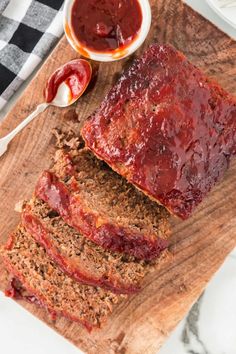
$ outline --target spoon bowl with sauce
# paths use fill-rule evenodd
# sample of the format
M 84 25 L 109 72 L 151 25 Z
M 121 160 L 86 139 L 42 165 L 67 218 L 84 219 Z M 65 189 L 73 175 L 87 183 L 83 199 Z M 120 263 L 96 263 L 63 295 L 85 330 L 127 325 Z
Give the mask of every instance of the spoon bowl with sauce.
M 66 0 L 64 10 L 64 27 L 67 38 L 72 47 L 79 53 L 84 56 L 93 60 L 108 62 L 118 60 L 126 57 L 130 55 L 138 49 L 147 37 L 151 23 L 151 8 L 148 0 Z
M 14 130 L 4 137 L 0 139 L 0 156 L 2 156 L 7 150 L 9 142 L 27 125 L 50 105 L 58 107 L 66 107 L 71 105 L 76 102 L 79 98 L 83 94 L 90 82 L 92 75 L 92 68 L 89 62 L 83 59 L 77 59 L 69 62 L 65 64 L 58 69 L 52 74 L 47 82 L 45 87 L 44 94 L 45 102 L 37 106 L 36 110 L 33 112 L 17 126 Z

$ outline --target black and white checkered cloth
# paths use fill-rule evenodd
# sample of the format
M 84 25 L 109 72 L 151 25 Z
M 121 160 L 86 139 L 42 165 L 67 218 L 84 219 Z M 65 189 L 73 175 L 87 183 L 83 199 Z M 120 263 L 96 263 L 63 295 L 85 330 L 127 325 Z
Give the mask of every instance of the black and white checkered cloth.
M 62 9 L 63 0 L 0 0 L 0 110 L 24 81 L 25 81 L 37 66 L 45 57 L 61 36 L 63 32 Z

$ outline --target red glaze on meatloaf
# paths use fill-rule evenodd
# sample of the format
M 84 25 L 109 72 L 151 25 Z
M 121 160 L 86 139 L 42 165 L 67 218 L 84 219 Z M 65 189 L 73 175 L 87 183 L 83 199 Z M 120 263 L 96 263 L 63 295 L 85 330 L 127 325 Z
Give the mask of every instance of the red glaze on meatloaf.
M 150 260 L 155 258 L 169 245 L 166 239 L 169 235 L 168 213 L 163 208 L 158 206 L 153 202 L 149 200 L 106 166 L 102 166 L 102 162 L 98 160 L 87 150 L 82 150 L 76 153 L 79 160 L 75 166 L 72 161 L 69 164 L 70 156 L 61 152 L 59 155 L 60 167 L 65 162 L 64 167 L 59 169 L 56 175 L 53 171 L 45 171 L 40 177 L 35 190 L 35 195 L 46 203 L 54 210 L 58 212 L 65 222 L 77 230 L 83 235 L 105 249 L 110 251 L 129 255 L 141 260 L 141 259 Z M 116 198 L 116 209 L 118 204 L 120 212 L 126 207 L 125 203 L 132 203 L 135 205 L 129 205 L 130 214 L 125 216 L 114 214 L 115 205 L 111 205 L 111 197 Z M 136 217 L 129 223 L 134 210 L 136 210 L 140 220 Z M 82 171 L 82 166 L 86 164 L 87 170 Z M 93 171 L 89 176 L 90 166 Z M 97 197 L 95 193 L 100 193 Z M 119 201 L 119 197 L 124 198 Z M 107 193 L 100 194 L 102 191 Z M 78 171 L 74 172 L 77 167 Z
M 208 80 L 202 72 L 187 60 L 184 55 L 171 46 L 152 45 L 128 70 L 106 96 L 100 107 L 85 124 L 82 130 L 82 134 L 87 146 L 100 158 L 107 162 L 112 168 L 145 193 L 166 207 L 170 212 L 186 220 L 205 196 L 222 177 L 229 166 L 230 157 L 236 153 L 236 102 L 231 96 L 215 83 Z

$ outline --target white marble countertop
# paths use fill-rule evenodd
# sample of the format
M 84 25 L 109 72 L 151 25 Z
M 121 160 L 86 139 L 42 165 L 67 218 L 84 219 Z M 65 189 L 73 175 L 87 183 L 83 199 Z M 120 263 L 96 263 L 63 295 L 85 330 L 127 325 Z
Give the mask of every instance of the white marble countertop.
M 224 264 L 211 281 L 203 294 L 186 317 L 181 322 L 162 348 L 158 354 L 236 354 L 236 249 L 226 260 Z M 6 354 L 49 354 L 76 354 L 81 353 L 80 351 L 55 332 L 26 311 L 16 303 L 6 298 L 0 292 L 0 331 L 1 353 Z M 186 2 L 213 22 L 220 28 L 236 39 L 236 29 L 232 28 L 215 14 L 207 4 L 205 0 L 186 0 Z M 18 97 L 23 92 L 24 86 L 20 90 L 0 113 L 0 119 L 3 119 Z

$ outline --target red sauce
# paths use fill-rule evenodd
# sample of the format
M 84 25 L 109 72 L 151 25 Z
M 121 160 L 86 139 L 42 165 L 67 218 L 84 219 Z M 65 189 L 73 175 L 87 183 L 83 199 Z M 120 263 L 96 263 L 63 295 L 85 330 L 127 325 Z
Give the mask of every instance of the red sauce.
M 16 300 L 24 300 L 28 302 L 36 305 L 40 307 L 44 308 L 44 306 L 40 300 L 34 295 L 28 292 L 23 286 L 19 279 L 15 277 L 12 277 L 9 282 L 7 288 L 6 287 L 5 294 L 6 296 Z M 56 316 L 54 315 L 56 314 L 52 313 L 50 314 Z
M 87 87 L 91 79 L 92 74 L 92 70 L 91 66 L 89 62 L 83 59 L 78 59 L 69 62 L 64 65 L 54 72 L 52 76 L 48 80 L 44 93 L 45 99 L 47 103 L 52 102 L 56 95 L 59 87 L 63 82 L 70 88 L 71 95 L 70 99 L 73 100 L 79 98 L 83 93 Z
M 71 25 L 75 36 L 79 42 L 89 49 L 101 52 L 109 52 L 130 45 L 139 32 L 142 24 L 142 14 L 140 5 L 138 0 L 75 0 L 72 10 Z

